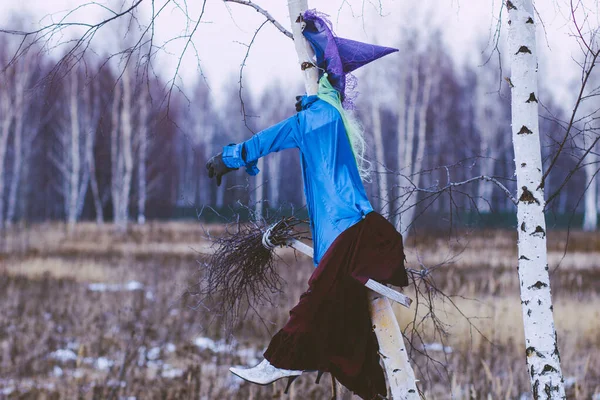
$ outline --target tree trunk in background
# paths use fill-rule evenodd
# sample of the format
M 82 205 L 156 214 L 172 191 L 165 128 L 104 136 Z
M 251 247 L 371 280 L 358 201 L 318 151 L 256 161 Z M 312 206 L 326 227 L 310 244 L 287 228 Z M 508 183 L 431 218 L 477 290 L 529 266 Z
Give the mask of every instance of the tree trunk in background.
M 96 141 L 98 124 L 100 111 L 100 88 L 97 80 L 94 80 L 93 84 L 93 88 L 90 92 L 90 102 L 92 109 L 88 111 L 88 115 L 91 115 L 91 119 L 88 124 L 89 134 L 87 141 L 86 139 L 85 151 L 90 180 L 90 184 L 92 191 L 94 205 L 96 216 L 96 223 L 99 225 L 103 224 L 104 219 L 102 202 L 97 181 L 94 148 Z
M 119 109 L 121 97 L 121 86 L 118 82 L 114 87 L 113 102 L 111 110 L 111 194 L 113 213 L 113 221 L 117 223 L 119 215 L 121 196 L 120 197 L 122 182 L 122 162 L 120 154 L 119 137 L 120 126 L 119 119 Z
M 13 117 L 12 100 L 10 94 L 10 88 L 6 80 L 4 85 L 0 86 L 0 230 L 4 228 L 5 223 L 4 214 L 5 169 L 7 146 L 8 138 Z
M 379 212 L 388 219 L 390 215 L 390 204 L 388 188 L 388 177 L 387 170 L 385 166 L 385 149 L 383 139 L 381 119 L 379 103 L 375 98 L 377 94 L 374 94 L 371 104 L 371 117 L 375 148 L 376 158 L 376 172 L 379 185 Z
M 122 83 L 123 85 L 123 102 L 121 110 L 121 153 L 123 164 L 122 186 L 121 186 L 118 216 L 118 219 L 115 221 L 121 231 L 125 231 L 127 227 L 129 216 L 129 205 L 133 167 L 132 134 L 133 129 L 132 122 L 132 87 L 131 72 L 128 67 L 124 70 Z
M 433 80 L 432 76 L 433 72 L 430 70 L 425 73 L 425 79 L 422 85 L 421 101 L 418 105 L 419 77 L 419 69 L 417 63 L 413 69 L 411 81 L 411 92 L 408 110 L 407 125 L 404 131 L 403 156 L 399 160 L 399 170 L 404 176 L 400 175 L 400 186 L 408 187 L 408 192 L 400 198 L 400 204 L 395 205 L 400 214 L 396 222 L 397 226 L 397 230 L 403 234 L 407 234 L 410 226 L 414 218 L 418 196 L 418 192 L 414 191 L 414 188 L 419 186 L 420 178 L 419 172 L 421 171 L 425 147 L 425 138 L 427 123 L 427 113 Z
M 15 75 L 15 98 L 14 102 L 15 106 L 15 117 L 14 140 L 13 144 L 14 148 L 14 154 L 12 174 L 8 200 L 8 207 L 6 217 L 7 224 L 11 224 L 14 220 L 17 201 L 17 197 L 23 164 L 23 138 L 24 124 L 26 113 L 28 107 L 25 101 L 25 90 L 29 82 L 30 75 L 31 56 L 28 56 L 23 59 L 23 65 L 17 64 L 19 68 Z
M 69 154 L 70 163 L 65 164 L 69 166 L 68 171 L 67 193 L 66 191 L 67 215 L 67 220 L 69 232 L 72 232 L 77 220 L 78 198 L 81 166 L 80 151 L 80 123 L 79 119 L 78 78 L 77 69 L 71 71 L 71 76 L 69 100 L 70 136 L 70 156 Z
M 586 179 L 586 183 L 589 183 L 584 195 L 584 211 L 583 230 L 588 231 L 594 231 L 597 229 L 598 209 L 598 194 L 597 175 L 598 171 L 597 167 L 598 157 L 595 151 L 591 151 L 586 156 L 584 168 Z
M 269 206 L 272 208 L 276 208 L 279 206 L 280 186 L 281 164 L 281 153 L 277 152 L 278 153 L 271 153 L 266 161 L 268 166 L 268 186 L 269 190 L 268 192 Z
M 264 177 L 265 173 L 264 168 L 264 157 L 261 157 L 258 161 L 257 166 L 262 172 L 257 175 L 255 181 L 255 186 L 254 195 L 255 205 L 254 210 L 256 219 L 259 219 L 263 217 L 263 207 L 265 186 L 265 182 Z
M 148 141 L 147 137 L 148 127 L 148 95 L 145 84 L 144 86 L 143 82 L 140 86 L 141 93 L 138 99 L 139 118 L 138 139 L 138 191 L 138 213 L 137 220 L 138 224 L 144 224 L 146 220 L 145 212 L 145 208 L 147 196 L 147 178 L 146 174 L 147 153 Z
M 540 187 L 542 175 L 542 165 L 538 116 L 537 65 L 536 36 L 534 19 L 535 15 L 532 0 L 513 0 L 507 3 L 509 17 L 509 41 L 508 50 L 511 56 L 512 108 L 512 134 L 515 156 L 518 199 L 518 236 L 519 274 L 526 349 L 526 358 L 534 399 L 566 399 L 560 363 L 554 320 L 547 260 L 546 229 L 544 213 L 545 201 L 543 187 Z

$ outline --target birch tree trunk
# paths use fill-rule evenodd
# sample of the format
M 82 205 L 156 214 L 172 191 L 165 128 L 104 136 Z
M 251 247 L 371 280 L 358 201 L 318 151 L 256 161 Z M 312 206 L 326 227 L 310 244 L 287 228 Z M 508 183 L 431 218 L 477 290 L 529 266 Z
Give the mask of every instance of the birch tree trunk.
M 90 184 L 92 191 L 93 198 L 96 216 L 96 222 L 99 226 L 104 222 L 103 207 L 97 181 L 94 148 L 96 141 L 97 134 L 96 133 L 99 118 L 100 106 L 100 88 L 97 80 L 94 80 L 93 89 L 90 93 L 89 104 L 91 104 L 91 109 L 87 112 L 91 115 L 91 119 L 88 125 L 89 132 L 85 147 L 87 167 L 89 174 Z
M 374 97 L 371 103 L 371 117 L 375 148 L 376 156 L 376 171 L 379 184 L 379 208 L 382 215 L 389 217 L 390 213 L 390 205 L 388 189 L 388 176 L 386 172 L 385 161 L 385 149 L 383 139 L 381 119 L 379 103 Z
M 148 95 L 145 84 L 141 83 L 141 94 L 138 99 L 139 118 L 138 139 L 138 183 L 137 187 L 138 197 L 138 209 L 137 224 L 144 224 L 146 220 L 145 213 L 145 208 L 147 196 L 147 175 L 146 170 L 148 141 L 147 137 L 148 127 Z
M 258 219 L 263 216 L 264 194 L 265 189 L 264 172 L 260 173 L 256 176 L 255 185 L 256 184 L 254 198 L 255 196 L 255 217 Z M 264 158 L 261 157 L 258 161 L 257 166 L 259 170 L 264 171 Z
M 281 153 L 277 152 L 278 153 L 271 153 L 266 161 L 268 165 L 269 195 L 268 194 L 269 203 L 272 208 L 276 208 L 279 206 L 280 186 L 281 164 Z
M 118 220 L 118 216 L 120 208 L 122 177 L 122 163 L 120 154 L 119 137 L 120 126 L 119 121 L 119 109 L 121 93 L 121 84 L 116 84 L 114 88 L 113 101 L 111 109 L 111 196 L 113 212 L 113 220 L 116 224 Z
M 81 164 L 80 153 L 80 127 L 78 103 L 79 103 L 78 94 L 78 78 L 77 69 L 71 70 L 71 79 L 69 101 L 70 131 L 70 167 L 68 170 L 68 181 L 67 185 L 68 189 L 66 201 L 67 201 L 67 220 L 69 232 L 72 232 L 77 221 L 78 198 L 79 190 L 79 184 Z
M 123 164 L 122 186 L 121 187 L 118 217 L 117 224 L 120 230 L 124 231 L 126 230 L 129 217 L 129 204 L 133 167 L 132 142 L 132 85 L 130 71 L 126 68 L 123 75 L 123 102 L 121 110 L 121 141 L 120 141 Z
M 291 23 L 293 37 L 296 50 L 304 79 L 306 94 L 309 95 L 316 95 L 318 91 L 318 69 L 315 67 L 305 68 L 306 63 L 312 64 L 315 56 L 312 48 L 308 42 L 304 37 L 302 33 L 303 28 L 303 24 L 297 23 L 298 18 L 308 9 L 308 0 L 288 0 L 288 7 Z
M 400 213 L 397 223 L 397 230 L 403 234 L 407 234 L 408 229 L 414 218 L 418 196 L 418 192 L 412 191 L 414 187 L 418 187 L 420 180 L 419 170 L 421 172 L 425 147 L 425 139 L 427 123 L 427 113 L 433 82 L 433 71 L 430 70 L 425 73 L 425 78 L 422 86 L 421 101 L 418 105 L 419 77 L 418 63 L 413 69 L 411 81 L 411 92 L 408 109 L 407 125 L 405 129 L 404 142 L 399 141 L 403 148 L 403 156 L 399 160 L 399 171 L 405 170 L 400 176 L 400 186 L 408 187 L 408 191 L 404 196 L 400 198 L 400 203 L 396 206 Z M 404 119 L 398 119 L 400 123 Z
M 12 100 L 10 94 L 10 88 L 7 81 L 4 85 L 0 86 L 0 231 L 5 227 L 4 210 L 5 169 L 7 144 L 13 117 Z
M 544 211 L 545 202 L 543 187 L 541 187 L 542 169 L 538 114 L 536 30 L 532 0 L 514 0 L 506 2 L 509 16 L 509 41 L 508 50 L 511 56 L 512 110 L 512 133 L 515 156 L 518 196 L 518 236 L 519 274 L 526 349 L 526 358 L 534 399 L 566 399 L 560 364 L 556 333 L 554 325 L 553 312 L 547 261 L 546 230 Z
M 14 152 L 13 167 L 8 200 L 8 207 L 6 217 L 7 224 L 11 224 L 14 220 L 17 201 L 17 196 L 23 163 L 23 139 L 24 123 L 27 107 L 25 100 L 25 90 L 30 78 L 30 73 L 31 57 L 25 57 L 23 63 L 15 74 L 15 111 L 14 115 L 15 119 L 14 136 Z
M 595 151 L 592 151 L 587 154 L 584 167 L 586 180 L 589 184 L 584 195 L 584 212 L 583 231 L 594 231 L 597 229 L 598 209 L 598 194 L 597 175 L 598 171 L 597 167 L 598 157 Z

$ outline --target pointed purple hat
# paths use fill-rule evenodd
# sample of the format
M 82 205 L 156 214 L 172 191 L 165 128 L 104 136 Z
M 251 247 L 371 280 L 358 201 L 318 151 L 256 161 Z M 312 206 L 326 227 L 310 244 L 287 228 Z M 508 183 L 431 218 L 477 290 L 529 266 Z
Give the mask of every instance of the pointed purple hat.
M 303 16 L 305 27 L 303 33 L 315 52 L 318 65 L 320 78 L 324 72 L 328 72 L 328 78 L 334 88 L 340 93 L 343 102 L 345 98 L 346 75 L 360 67 L 388 54 L 398 51 L 398 49 L 374 45 L 337 37 L 333 33 L 330 22 L 325 15 L 314 10 L 307 10 Z

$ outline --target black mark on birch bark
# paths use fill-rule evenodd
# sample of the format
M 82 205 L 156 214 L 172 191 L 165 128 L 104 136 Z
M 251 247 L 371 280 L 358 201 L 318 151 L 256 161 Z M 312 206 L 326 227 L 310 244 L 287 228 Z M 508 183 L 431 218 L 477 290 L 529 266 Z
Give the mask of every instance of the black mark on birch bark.
M 536 235 L 540 235 L 543 239 L 545 236 L 545 231 L 542 227 L 538 225 L 533 233 L 531 233 L 532 236 Z
M 308 69 L 314 67 L 314 64 L 304 61 L 306 62 L 302 62 L 301 66 L 301 70 L 303 71 Z
M 519 135 L 526 134 L 533 134 L 533 131 L 532 131 L 527 127 L 524 125 L 523 125 L 517 134 Z
M 517 10 L 517 9 L 514 5 L 510 0 L 507 0 L 506 4 L 507 8 L 509 11 L 512 10 Z
M 525 163 L 521 163 L 521 167 L 525 167 L 528 165 Z
M 532 310 L 530 309 L 528 309 L 527 314 L 529 316 L 531 316 Z
M 529 286 L 528 289 L 532 289 L 533 288 L 537 289 L 541 289 L 548 286 L 547 284 L 540 281 L 538 281 L 533 285 Z
M 532 54 L 531 50 L 526 46 L 521 46 L 515 55 L 516 54 L 522 53 L 527 54 Z
M 534 400 L 538 400 L 539 398 L 539 389 L 540 383 L 537 379 L 533 387 L 533 394 Z M 533 378 L 533 375 L 532 376 Z
M 528 24 L 534 24 L 534 21 L 532 17 L 529 17 L 526 22 Z
M 558 385 L 554 386 L 549 385 L 551 384 L 546 384 L 544 390 L 548 398 L 552 398 L 552 394 L 553 390 L 554 392 L 559 391 L 559 387 Z
M 520 256 L 519 260 L 530 260 L 529 258 L 523 255 L 521 256 Z
M 521 231 L 526 232 L 526 226 L 525 222 L 523 222 L 520 227 Z
M 553 372 L 559 372 L 554 367 L 548 364 L 546 364 L 543 369 L 542 372 L 542 374 L 545 374 Z
M 527 188 L 528 187 L 524 186 L 522 188 L 523 192 L 520 198 L 519 199 L 520 202 L 524 202 L 528 204 L 532 204 L 535 203 L 539 205 L 540 205 L 540 203 Z
M 531 346 L 526 349 L 526 356 L 529 357 L 533 356 L 533 355 L 537 356 L 541 358 L 545 358 L 543 354 L 535 349 L 535 347 Z
M 538 101 L 536 97 L 534 92 L 531 92 L 527 101 L 525 102 L 527 103 L 531 103 L 533 102 L 538 103 Z
M 542 302 L 539 298 L 537 302 L 540 307 L 542 303 Z

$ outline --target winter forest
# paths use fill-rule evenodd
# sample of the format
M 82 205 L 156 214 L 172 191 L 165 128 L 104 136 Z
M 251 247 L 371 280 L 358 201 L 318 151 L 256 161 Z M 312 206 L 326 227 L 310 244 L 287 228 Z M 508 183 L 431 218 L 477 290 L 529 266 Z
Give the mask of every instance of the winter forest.
M 600 321 L 597 259 L 600 255 L 598 153 L 600 24 L 597 0 L 553 0 L 551 5 L 531 0 L 494 1 L 483 29 L 454 20 L 473 5 L 468 1 L 342 0 L 320 5 L 316 0 L 122 0 L 79 1 L 23 7 L 13 0 L 0 7 L 0 310 L 0 398 L 105 399 L 362 399 L 338 379 L 305 368 L 299 379 L 258 386 L 241 379 L 230 367 L 249 368 L 259 363 L 272 336 L 285 324 L 313 276 L 315 255 L 299 150 L 290 148 L 259 159 L 256 177 L 240 169 L 224 175 L 220 187 L 207 174 L 207 163 L 228 145 L 239 143 L 295 114 L 296 97 L 308 91 L 314 53 L 300 51 L 304 11 L 321 6 L 342 36 L 400 49 L 354 72 L 347 81 L 354 115 L 364 129 L 370 174 L 363 182 L 370 204 L 402 234 L 409 285 L 403 288 L 367 283 L 371 336 L 376 336 L 389 399 L 600 399 Z M 260 296 L 248 277 L 233 268 L 220 268 L 220 251 L 228 245 L 237 250 L 240 264 L 256 255 L 237 246 L 253 234 L 266 259 Z M 275 221 L 293 221 L 294 238 L 273 244 L 269 235 Z M 229 310 L 230 293 L 209 292 L 214 275 L 242 286 Z M 399 389 L 397 374 L 406 372 L 410 383 Z M 389 344 L 378 335 L 390 324 Z M 404 366 L 391 368 L 400 352 Z
M 1 82 L 0 191 L 0 224 L 63 220 L 71 224 L 81 221 L 114 222 L 118 224 L 142 223 L 147 219 L 197 218 L 204 206 L 225 214 L 233 203 L 273 209 L 303 207 L 303 195 L 297 157 L 291 150 L 266 159 L 256 180 L 237 174 L 228 175 L 220 189 L 208 183 L 204 166 L 208 158 L 228 143 L 241 141 L 294 113 L 294 97 L 304 89 L 274 82 L 259 93 L 243 93 L 243 112 L 237 75 L 231 75 L 228 86 L 218 93 L 211 92 L 202 79 L 185 95 L 175 91 L 162 79 L 147 75 L 142 54 L 134 54 L 125 69 L 91 53 L 76 62 L 55 65 L 55 57 L 33 47 L 27 55 L 11 63 L 12 53 L 19 43 L 18 38 L 3 35 L 1 48 L 3 65 L 8 65 Z M 405 229 L 416 219 L 415 227 L 440 227 L 454 215 L 453 222 L 506 227 L 514 225 L 512 200 L 495 183 L 479 178 L 453 189 L 449 186 L 481 176 L 494 178 L 513 194 L 515 190 L 513 153 L 510 136 L 510 98 L 497 55 L 476 51 L 477 63 L 458 66 L 440 43 L 439 31 L 426 36 L 426 42 L 414 43 L 415 32 L 399 30 L 396 47 L 403 49 L 395 59 L 383 61 L 360 74 L 356 112 L 365 128 L 373 174 L 367 186 L 376 208 L 395 218 L 403 213 Z M 586 121 L 576 121 L 575 128 L 582 133 L 568 142 L 546 181 L 550 225 L 581 227 L 584 213 L 587 230 L 597 229 L 596 162 L 581 162 L 584 154 L 591 159 L 595 153 L 586 146 L 597 139 Z M 544 160 L 549 163 L 557 152 L 570 109 L 553 98 L 552 91 L 544 91 L 541 117 Z M 553 83 L 540 80 L 542 91 Z M 200 218 L 212 218 L 207 210 Z

